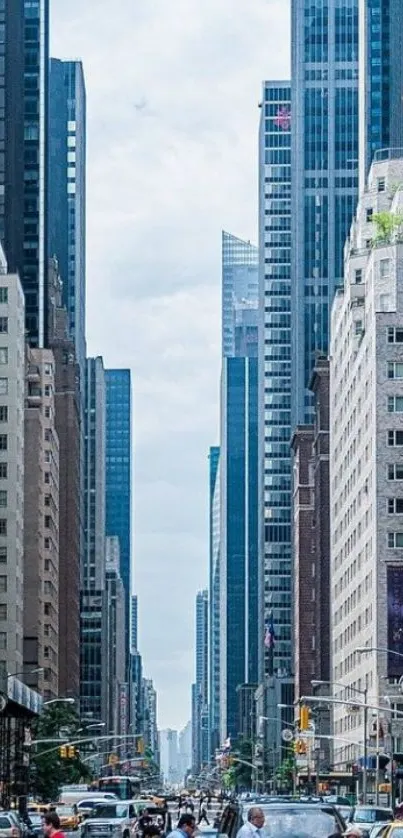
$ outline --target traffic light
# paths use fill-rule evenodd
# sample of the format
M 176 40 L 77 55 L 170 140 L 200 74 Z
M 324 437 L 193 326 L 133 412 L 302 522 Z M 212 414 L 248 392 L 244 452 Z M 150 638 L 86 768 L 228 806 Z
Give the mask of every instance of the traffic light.
M 305 741 L 301 740 L 296 740 L 294 743 L 294 751 L 296 755 L 305 755 L 307 752 L 307 745 Z
M 300 717 L 299 726 L 300 730 L 304 731 L 309 729 L 309 710 L 308 706 L 304 705 L 303 704 L 300 708 Z
M 67 755 L 69 759 L 71 759 L 75 758 L 76 754 L 76 750 L 75 746 L 68 746 L 67 749 Z
M 60 746 L 59 749 L 59 754 L 60 758 L 65 759 L 68 757 L 67 748 L 66 746 Z

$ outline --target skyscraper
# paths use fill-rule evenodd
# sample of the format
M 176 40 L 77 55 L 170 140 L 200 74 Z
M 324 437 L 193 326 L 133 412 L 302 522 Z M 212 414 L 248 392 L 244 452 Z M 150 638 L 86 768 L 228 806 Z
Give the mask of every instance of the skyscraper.
M 288 673 L 292 672 L 291 609 L 291 455 L 290 451 L 291 427 L 291 109 L 291 90 L 289 81 L 266 81 L 263 86 L 259 140 L 259 453 L 259 554 L 262 564 L 259 575 L 260 632 L 258 653 L 259 659 L 259 681 L 263 680 L 264 673 Z M 264 646 L 263 637 L 264 627 L 272 621 L 276 636 L 276 643 L 269 649 Z
M 86 446 L 85 451 L 85 539 L 84 561 L 82 569 L 81 606 L 81 661 L 80 694 L 81 714 L 90 718 L 101 719 L 106 718 L 108 713 L 107 700 L 106 658 L 107 654 L 107 636 L 105 578 L 105 447 L 106 396 L 105 375 L 102 357 L 87 358 L 86 382 L 85 429 Z
M 129 369 L 111 369 L 105 371 L 106 391 L 106 535 L 118 535 L 120 546 L 120 573 L 125 591 L 126 635 L 127 656 L 130 649 L 130 612 L 131 590 L 131 374 Z
M 249 242 L 244 241 L 223 230 L 222 235 L 222 356 L 235 356 L 235 304 L 243 301 L 258 302 L 258 249 Z
M 359 89 L 360 105 L 360 191 L 364 190 L 368 172 L 376 150 L 403 147 L 403 105 L 402 101 L 403 79 L 403 8 L 400 0 L 359 0 L 360 41 L 359 60 L 360 85 Z
M 107 613 L 107 657 L 108 713 L 108 731 L 115 734 L 119 733 L 119 706 L 120 686 L 126 682 L 125 637 L 125 602 L 124 589 L 120 575 L 120 556 L 119 541 L 117 537 L 106 537 L 106 591 Z
M 3 155 L 3 163 L 0 169 L 0 185 L 2 189 L 0 204 L 0 237 L 5 250 L 10 270 L 20 274 L 25 296 L 26 328 L 30 345 L 43 348 L 47 340 L 47 192 L 46 186 L 48 75 L 48 57 L 49 15 L 48 0 L 5 0 L 0 11 L 0 23 L 4 29 L 0 52 L 4 92 L 4 104 L 0 116 L 1 129 L 0 151 Z
M 209 757 L 208 726 L 208 617 L 209 607 L 207 590 L 198 591 L 196 598 L 195 623 L 195 635 L 196 639 L 195 652 L 195 683 L 192 689 L 192 710 L 193 750 L 194 770 L 200 771 L 201 766 L 207 763 Z
M 292 264 L 291 277 L 292 311 L 292 426 L 312 421 L 313 395 L 308 388 L 317 353 L 327 354 L 329 334 L 329 312 L 335 290 L 342 282 L 344 244 L 355 208 L 358 189 L 358 0 L 319 0 L 309 4 L 304 0 L 291 0 L 292 33 Z
M 220 711 L 220 688 L 219 677 L 220 655 L 220 579 L 219 574 L 220 566 L 220 447 L 211 447 L 209 457 L 209 551 L 210 555 L 209 572 L 209 694 L 208 702 L 209 714 L 210 756 L 214 754 L 215 749 L 219 747 Z
M 63 301 L 68 313 L 69 333 L 75 344 L 76 358 L 80 367 L 82 382 L 85 377 L 86 344 L 85 339 L 85 213 L 86 181 L 86 94 L 82 63 L 78 61 L 62 61 L 51 58 L 49 82 L 49 157 L 48 180 L 49 236 L 48 256 L 57 258 L 59 271 L 63 284 Z

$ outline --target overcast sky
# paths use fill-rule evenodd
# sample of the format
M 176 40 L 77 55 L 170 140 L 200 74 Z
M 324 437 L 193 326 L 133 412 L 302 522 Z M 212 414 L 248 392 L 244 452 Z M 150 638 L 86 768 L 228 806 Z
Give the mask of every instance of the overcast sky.
M 208 583 L 208 448 L 218 442 L 218 394 L 220 367 L 220 251 L 222 227 L 238 236 L 257 241 L 257 136 L 261 80 L 288 77 L 289 20 L 286 0 L 52 0 L 51 54 L 58 58 L 82 58 L 86 77 L 88 126 L 87 207 L 87 326 L 88 354 L 103 354 L 106 366 L 128 366 L 132 369 L 134 454 L 133 533 L 134 588 L 139 597 L 139 643 L 147 676 L 154 678 L 158 693 L 160 727 L 183 727 L 190 715 L 190 686 L 194 676 L 194 601 L 197 590 Z

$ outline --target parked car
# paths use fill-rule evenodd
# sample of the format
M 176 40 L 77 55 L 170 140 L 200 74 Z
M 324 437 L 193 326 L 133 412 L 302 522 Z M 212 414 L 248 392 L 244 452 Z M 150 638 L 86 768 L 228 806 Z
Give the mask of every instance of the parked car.
M 0 838 L 22 838 L 23 833 L 18 823 L 11 813 L 5 812 L 0 812 Z
M 80 831 L 80 838 L 92 838 L 92 836 L 113 836 L 113 838 L 131 838 L 136 834 L 137 821 L 136 812 L 133 801 L 104 801 L 99 803 L 94 807 L 86 820 L 82 823 Z
M 36 838 L 42 838 L 43 834 L 43 820 L 42 822 L 43 815 L 37 812 L 29 813 L 29 818 L 31 826 L 30 827 L 30 834 Z

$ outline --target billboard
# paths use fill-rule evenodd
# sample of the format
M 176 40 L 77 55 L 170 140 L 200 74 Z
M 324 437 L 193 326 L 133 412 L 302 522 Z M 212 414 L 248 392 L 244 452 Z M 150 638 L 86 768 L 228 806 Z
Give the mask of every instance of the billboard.
M 387 675 L 389 679 L 398 679 L 403 673 L 403 565 L 398 566 L 388 566 L 387 571 L 387 605 L 388 615 L 387 630 L 388 636 Z

